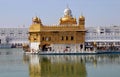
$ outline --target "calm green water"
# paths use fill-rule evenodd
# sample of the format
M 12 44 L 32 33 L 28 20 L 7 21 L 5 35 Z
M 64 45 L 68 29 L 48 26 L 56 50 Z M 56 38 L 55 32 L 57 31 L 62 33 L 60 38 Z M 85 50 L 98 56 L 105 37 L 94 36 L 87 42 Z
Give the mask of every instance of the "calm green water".
M 109 55 L 86 55 L 68 56 L 48 56 L 32 55 L 28 54 L 26 55 L 22 53 L 22 49 L 0 49 L 0 77 L 120 77 L 120 56 L 119 54 Z

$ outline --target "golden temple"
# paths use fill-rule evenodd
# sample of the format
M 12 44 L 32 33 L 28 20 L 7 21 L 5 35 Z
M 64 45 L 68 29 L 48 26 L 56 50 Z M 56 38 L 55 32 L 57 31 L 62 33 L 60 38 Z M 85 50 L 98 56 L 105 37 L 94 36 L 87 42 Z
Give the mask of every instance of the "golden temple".
M 72 15 L 71 9 L 67 7 L 64 11 L 64 16 L 60 18 L 59 23 L 59 25 L 49 26 L 43 25 L 41 19 L 37 17 L 37 16 L 32 19 L 32 24 L 29 29 L 29 40 L 31 44 L 31 48 L 32 47 L 36 49 L 40 49 L 39 48 L 44 46 L 45 45 L 61 44 L 83 44 L 85 41 L 85 18 L 82 14 L 79 18 L 77 23 L 76 17 L 75 19 Z

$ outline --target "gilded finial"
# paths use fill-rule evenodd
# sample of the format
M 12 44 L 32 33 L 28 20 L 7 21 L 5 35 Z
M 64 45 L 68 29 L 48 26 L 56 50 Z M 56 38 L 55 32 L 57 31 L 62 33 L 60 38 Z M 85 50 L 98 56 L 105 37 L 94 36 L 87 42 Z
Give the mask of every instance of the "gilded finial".
M 85 18 L 83 15 L 83 13 L 81 13 L 80 19 L 84 20 Z
M 67 8 L 69 8 L 69 5 L 67 3 Z

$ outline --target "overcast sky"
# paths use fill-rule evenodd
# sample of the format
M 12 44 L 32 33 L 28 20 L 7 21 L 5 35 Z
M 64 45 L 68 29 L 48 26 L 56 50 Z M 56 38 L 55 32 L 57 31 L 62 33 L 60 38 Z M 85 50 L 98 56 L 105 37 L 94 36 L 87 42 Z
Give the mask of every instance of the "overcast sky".
M 101 26 L 120 25 L 120 0 L 0 0 L 0 27 L 22 27 L 23 25 L 27 27 L 32 23 L 32 17 L 37 16 L 41 19 L 43 24 L 48 25 L 58 24 L 59 22 L 60 17 L 63 17 L 64 11 L 64 10 L 67 6 L 67 4 L 72 11 L 72 15 L 78 19 L 78 18 L 81 14 L 81 13 L 85 16 L 86 20 L 86 25 L 87 27 L 94 26 Z

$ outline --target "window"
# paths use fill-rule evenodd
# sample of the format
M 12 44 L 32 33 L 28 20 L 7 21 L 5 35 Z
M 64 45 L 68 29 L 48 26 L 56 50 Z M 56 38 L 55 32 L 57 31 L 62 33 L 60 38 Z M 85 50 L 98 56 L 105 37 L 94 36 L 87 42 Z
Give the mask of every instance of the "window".
M 21 34 L 23 33 L 19 33 L 17 34 Z
M 36 37 L 35 39 L 34 37 L 34 41 L 37 41 Z
M 71 40 L 74 40 L 74 38 L 75 37 L 71 36 Z
M 4 36 L 5 34 L 6 33 L 1 33 L 1 36 Z
M 64 37 L 62 35 L 61 40 L 64 40 Z
M 44 37 L 42 37 L 42 41 L 44 41 Z
M 66 36 L 66 40 L 68 40 L 68 36 Z
M 10 33 L 10 36 L 14 36 L 14 33 Z

